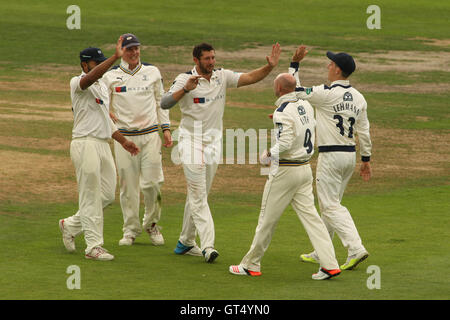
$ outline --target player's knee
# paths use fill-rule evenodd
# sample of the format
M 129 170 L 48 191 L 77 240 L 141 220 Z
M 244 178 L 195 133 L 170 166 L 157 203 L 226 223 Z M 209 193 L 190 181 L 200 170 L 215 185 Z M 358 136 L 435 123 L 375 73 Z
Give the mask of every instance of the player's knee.
M 109 194 L 104 194 L 103 197 L 102 201 L 103 207 L 105 207 L 113 203 L 115 199 L 115 194 L 113 193 L 107 193 Z
M 343 207 L 343 206 L 338 203 L 336 204 L 329 204 L 325 206 L 325 205 L 320 206 L 320 210 L 322 215 L 325 216 L 331 216 L 340 211 Z

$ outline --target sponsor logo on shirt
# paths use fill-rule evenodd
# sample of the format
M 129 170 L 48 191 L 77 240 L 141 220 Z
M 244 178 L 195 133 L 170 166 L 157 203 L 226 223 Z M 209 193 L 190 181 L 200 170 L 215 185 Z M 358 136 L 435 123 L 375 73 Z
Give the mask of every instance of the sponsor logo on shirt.
M 210 98 L 201 97 L 193 98 L 193 102 L 197 104 L 200 103 L 204 103 L 213 102 L 217 100 L 224 99 L 225 97 L 225 95 L 224 94 L 220 94 L 215 97 L 211 98 Z
M 145 91 L 150 90 L 151 87 L 150 86 L 134 87 L 120 86 L 122 87 L 115 87 L 115 92 L 120 93 L 124 92 L 141 91 Z
M 97 104 L 103 105 L 104 104 L 103 100 L 102 100 L 98 98 L 95 99 L 95 100 Z
M 204 97 L 200 98 L 196 97 L 198 98 L 193 98 L 193 102 L 197 104 L 200 103 L 205 103 L 205 99 Z
M 126 86 L 122 86 L 120 87 L 115 87 L 115 92 L 125 92 L 127 91 L 127 87 Z

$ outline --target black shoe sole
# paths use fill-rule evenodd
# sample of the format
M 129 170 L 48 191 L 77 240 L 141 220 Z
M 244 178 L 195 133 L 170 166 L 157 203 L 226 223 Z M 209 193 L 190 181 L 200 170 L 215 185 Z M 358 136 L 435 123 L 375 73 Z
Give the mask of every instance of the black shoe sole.
M 213 263 L 219 255 L 220 254 L 216 251 L 215 251 L 211 253 L 209 259 L 208 258 L 207 263 Z

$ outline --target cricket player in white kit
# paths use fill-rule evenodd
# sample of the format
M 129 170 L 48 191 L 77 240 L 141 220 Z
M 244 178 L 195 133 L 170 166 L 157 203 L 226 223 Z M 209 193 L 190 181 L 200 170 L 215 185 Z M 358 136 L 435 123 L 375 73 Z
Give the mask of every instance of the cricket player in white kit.
M 367 115 L 367 103 L 361 93 L 350 85 L 348 78 L 356 68 L 353 58 L 349 54 L 327 52 L 327 57 L 331 60 L 328 66 L 328 80 L 332 83 L 328 86 L 323 85 L 306 88 L 301 86 L 298 74 L 299 63 L 308 52 L 305 46 L 299 46 L 294 55 L 289 71 L 296 78 L 297 84 L 296 92 L 298 97 L 309 101 L 316 110 L 317 136 L 319 154 L 316 172 L 316 186 L 321 216 L 331 236 L 336 232 L 348 252 L 347 260 L 340 268 L 344 270 L 354 269 L 359 263 L 367 258 L 369 254 L 363 245 L 353 220 L 347 208 L 341 205 L 341 201 L 347 184 L 353 174 L 356 162 L 356 147 L 355 136 L 358 136 L 362 164 L 360 170 L 360 174 L 365 181 L 369 181 L 371 174 L 370 159 L 372 147 L 369 130 L 370 126 Z M 316 251 L 309 254 L 301 254 L 301 261 L 318 263 L 320 259 Z
M 120 191 L 120 202 L 123 214 L 123 238 L 119 241 L 119 245 L 132 245 L 143 229 L 147 232 L 153 245 L 164 245 L 164 239 L 157 224 L 161 216 L 161 189 L 164 179 L 162 167 L 161 140 L 158 131 L 160 127 L 163 131 L 166 147 L 170 147 L 172 143 L 170 128 L 169 111 L 160 109 L 160 101 L 164 91 L 162 78 L 158 67 L 140 62 L 140 42 L 134 34 L 123 34 L 123 46 L 125 50 L 120 65 L 113 67 L 104 77 L 107 84 L 111 101 L 112 115 L 121 133 L 136 144 L 142 150 L 137 157 L 132 157 L 116 143 L 114 148 L 119 177 Z M 141 190 L 144 196 L 145 213 L 141 224 L 139 219 L 140 195 Z
M 255 83 L 265 78 L 278 63 L 281 50 L 278 43 L 273 46 L 271 55 L 267 57 L 267 65 L 246 73 L 238 73 L 225 69 L 215 69 L 215 50 L 211 45 L 203 43 L 194 47 L 193 56 L 195 66 L 191 71 L 178 75 L 169 90 L 164 96 L 161 104 L 162 108 L 170 108 L 178 102 L 182 115 L 178 148 L 187 183 L 187 193 L 182 230 L 175 250 L 175 254 L 203 255 L 207 263 L 211 263 L 218 257 L 219 253 L 214 247 L 215 236 L 214 225 L 207 199 L 220 158 L 222 149 L 223 116 L 226 98 L 226 89 L 239 87 Z M 201 249 L 197 246 L 195 241 L 197 233 L 200 239 Z
M 261 260 L 270 243 L 277 224 L 286 207 L 291 204 L 302 223 L 320 260 L 321 266 L 318 272 L 311 277 L 316 280 L 323 280 L 339 275 L 340 271 L 335 256 L 334 248 L 326 228 L 315 207 L 312 186 L 313 177 L 309 161 L 314 152 L 315 128 L 314 111 L 309 103 L 298 98 L 295 93 L 296 81 L 292 75 L 285 73 L 279 75 L 274 82 L 274 91 L 278 99 L 275 104 L 277 108 L 273 115 L 273 121 L 277 134 L 276 143 L 269 151 L 265 151 L 260 159 L 262 163 L 271 165 L 269 177 L 265 185 L 259 219 L 254 238 L 250 249 L 239 265 L 230 266 L 229 270 L 232 274 L 241 275 L 257 276 L 261 275 Z
M 103 208 L 113 202 L 115 196 L 116 178 L 116 169 L 108 141 L 112 136 L 125 150 L 133 155 L 137 154 L 139 150 L 134 143 L 126 139 L 115 127 L 109 116 L 109 101 L 107 88 L 100 78 L 123 53 L 122 44 L 122 38 L 119 38 L 114 55 L 107 60 L 99 48 L 87 48 L 80 53 L 81 64 L 83 71 L 81 75 L 72 78 L 70 82 L 71 92 L 72 108 L 74 115 L 74 122 L 70 152 L 72 161 L 75 167 L 79 194 L 79 210 L 74 216 L 58 221 L 63 237 L 63 241 L 67 250 L 71 252 L 75 251 L 75 236 L 84 231 L 86 245 L 85 258 L 96 260 L 111 260 L 115 258 L 103 248 Z

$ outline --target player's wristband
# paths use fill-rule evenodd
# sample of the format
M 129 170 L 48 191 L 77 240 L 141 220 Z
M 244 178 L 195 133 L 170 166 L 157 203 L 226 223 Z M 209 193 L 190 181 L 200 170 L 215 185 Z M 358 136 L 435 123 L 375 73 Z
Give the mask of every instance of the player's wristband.
M 170 132 L 170 125 L 168 124 L 162 124 L 161 127 L 162 131 L 169 130 Z
M 293 68 L 297 70 L 299 69 L 299 62 L 291 62 L 290 64 L 290 68 Z
M 191 91 L 184 88 L 186 87 L 181 88 L 183 89 L 184 93 L 187 93 Z
M 370 162 L 370 156 L 362 156 L 361 159 L 362 162 Z

